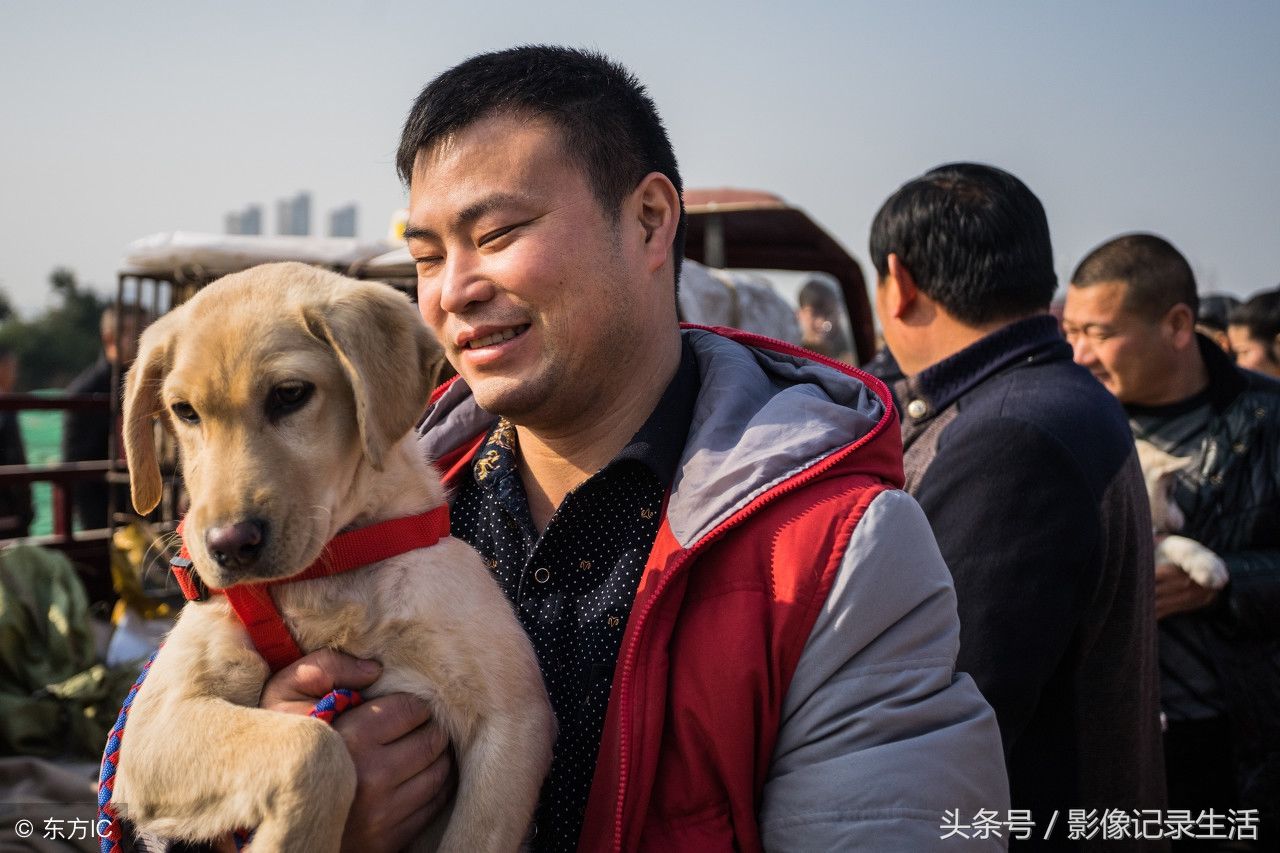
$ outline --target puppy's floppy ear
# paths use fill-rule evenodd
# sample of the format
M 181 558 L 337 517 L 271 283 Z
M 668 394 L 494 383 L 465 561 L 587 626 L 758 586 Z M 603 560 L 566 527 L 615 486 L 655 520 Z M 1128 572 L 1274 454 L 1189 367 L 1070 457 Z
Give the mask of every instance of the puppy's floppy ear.
M 141 335 L 137 357 L 126 376 L 123 411 L 123 436 L 134 507 L 142 515 L 149 513 L 161 500 L 163 486 L 156 453 L 154 419 L 164 414 L 160 394 L 163 379 L 169 370 L 174 315 L 170 314 L 157 321 Z
M 333 349 L 352 388 L 364 454 L 374 468 L 381 471 L 385 452 L 416 424 L 425 409 L 443 361 L 443 351 L 423 323 L 406 296 L 383 284 L 351 281 L 351 286 L 340 289 L 333 299 L 324 305 L 304 307 L 304 318 L 310 332 Z

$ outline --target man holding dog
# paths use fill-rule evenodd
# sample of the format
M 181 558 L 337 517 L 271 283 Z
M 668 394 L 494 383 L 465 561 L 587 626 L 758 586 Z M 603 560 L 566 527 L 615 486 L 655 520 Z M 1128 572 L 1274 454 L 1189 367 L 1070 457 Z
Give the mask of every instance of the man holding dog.
M 1179 476 L 1173 498 L 1186 519 L 1179 533 L 1205 545 L 1225 561 L 1230 580 L 1221 591 L 1198 586 L 1183 569 L 1166 563 L 1155 567 L 1154 603 L 1159 625 L 1160 700 L 1167 719 L 1165 742 L 1170 806 L 1199 812 L 1208 809 L 1261 808 L 1259 849 L 1280 849 L 1280 592 L 1280 382 L 1238 367 L 1211 341 L 1195 332 L 1198 300 L 1194 275 L 1185 258 L 1169 242 L 1151 234 L 1129 234 L 1110 240 L 1092 251 L 1075 270 L 1065 306 L 1064 327 L 1076 361 L 1090 370 L 1124 406 L 1134 435 L 1173 455 L 1194 460 Z
M 861 374 L 812 363 L 795 347 L 759 348 L 710 331 L 678 329 L 675 304 L 685 222 L 676 160 L 653 104 L 630 73 L 600 55 L 560 48 L 527 47 L 476 57 L 440 76 L 423 90 L 406 123 L 396 164 L 411 190 L 407 240 L 418 267 L 420 309 L 460 376 L 437 392 L 423 425 L 422 443 L 453 489 L 454 531 L 483 554 L 533 641 L 561 728 L 554 763 L 544 788 L 532 845 L 540 850 L 740 848 L 907 850 L 1001 848 L 1000 839 L 941 841 L 945 814 L 1008 808 L 995 718 L 969 678 L 954 669 L 959 631 L 951 582 L 920 509 L 902 491 L 897 421 L 884 388 Z M 448 760 L 420 702 L 384 696 L 339 718 L 361 778 L 347 840 L 363 849 L 397 848 L 413 837 L 437 809 Z M 297 708 L 335 683 L 362 686 L 355 661 L 323 653 L 288 669 L 267 686 L 265 705 Z
M 1164 803 L 1150 573 L 1152 543 L 1141 474 L 1121 408 L 1077 366 L 1048 309 L 1056 284 L 1047 219 L 1038 198 L 1016 177 L 990 166 L 958 162 L 937 168 L 903 185 L 884 203 L 873 222 L 869 248 L 878 274 L 877 307 L 887 345 L 906 376 L 894 388 L 903 411 L 905 486 L 925 510 L 956 585 L 961 623 L 960 668 L 973 676 L 999 717 L 1014 808 L 1029 809 L 1038 823 L 1068 809 L 1160 809 Z M 1072 841 L 1064 831 L 1026 844 L 1041 849 L 1159 849 L 1161 842 L 1103 837 Z

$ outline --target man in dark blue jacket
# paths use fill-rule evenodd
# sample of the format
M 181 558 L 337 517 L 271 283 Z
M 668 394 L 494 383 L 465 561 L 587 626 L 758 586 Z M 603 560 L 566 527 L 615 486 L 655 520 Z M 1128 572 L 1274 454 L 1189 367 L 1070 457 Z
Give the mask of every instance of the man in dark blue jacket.
M 895 387 L 902 414 L 907 488 L 924 508 L 955 581 L 961 622 L 960 668 L 971 673 L 995 710 L 1002 730 L 1014 809 L 1028 809 L 1038 829 L 1023 849 L 1162 849 L 1163 843 L 1138 828 L 1116 829 L 1136 809 L 1161 809 L 1165 803 L 1157 692 L 1151 527 L 1141 475 L 1123 412 L 1111 396 L 1077 365 L 1048 309 L 1056 284 L 1047 220 L 1040 202 L 1018 178 L 990 166 L 952 163 L 908 182 L 884 203 L 873 223 L 870 249 L 878 273 L 877 306 L 887 344 L 906 376 Z M 1060 825 L 1043 838 L 1052 819 L 1066 820 L 1068 809 L 1095 810 L 1097 821 L 1113 820 L 1111 837 Z

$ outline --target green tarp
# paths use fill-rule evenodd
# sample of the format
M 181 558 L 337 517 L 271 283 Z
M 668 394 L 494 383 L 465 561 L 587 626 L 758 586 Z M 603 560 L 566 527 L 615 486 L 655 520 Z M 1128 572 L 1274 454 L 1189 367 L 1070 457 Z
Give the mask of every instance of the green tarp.
M 17 544 L 0 551 L 0 755 L 98 757 L 124 697 L 139 668 L 132 665 L 110 669 L 98 663 L 84 588 L 69 560 L 59 552 Z

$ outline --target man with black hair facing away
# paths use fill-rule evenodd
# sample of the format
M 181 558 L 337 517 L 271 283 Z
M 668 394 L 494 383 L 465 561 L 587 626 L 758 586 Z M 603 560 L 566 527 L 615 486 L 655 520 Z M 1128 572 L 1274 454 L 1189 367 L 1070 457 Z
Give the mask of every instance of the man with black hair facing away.
M 678 328 L 675 299 L 685 222 L 675 157 L 654 106 L 634 76 L 605 57 L 580 50 L 534 46 L 477 56 L 442 74 L 422 91 L 406 122 L 396 164 L 410 191 L 407 243 L 418 267 L 419 309 L 460 376 L 437 392 L 422 428 L 422 444 L 451 485 L 453 531 L 483 554 L 534 644 L 558 720 L 559 736 L 531 842 L 535 850 L 999 849 L 1001 840 L 942 840 L 945 812 L 1008 807 L 994 718 L 970 678 L 953 670 L 958 633 L 951 582 L 917 505 L 899 489 L 900 446 L 893 410 L 879 384 L 852 369 L 819 364 L 791 345 L 754 346 L 711 331 Z M 360 779 L 346 837 L 352 849 L 397 849 L 420 830 L 446 796 L 447 751 L 422 702 L 394 696 L 376 698 L 340 717 Z M 335 682 L 358 688 L 372 679 L 351 659 L 322 652 L 280 672 L 264 690 L 264 705 L 300 711 Z
M 1133 838 L 1070 840 L 1061 827 L 1044 840 L 1045 825 L 1068 810 L 1161 808 L 1165 802 L 1157 707 L 1150 522 L 1140 469 L 1122 410 L 1077 364 L 1048 309 L 1056 285 L 1047 219 L 1038 198 L 1016 177 L 987 165 L 956 163 L 936 168 L 902 186 L 882 205 L 873 222 L 869 250 L 878 274 L 876 301 L 886 343 L 906 376 L 895 388 L 902 411 L 906 488 L 924 508 L 955 581 L 961 622 L 960 669 L 971 673 L 996 711 L 1003 738 L 1014 809 L 1029 809 L 1041 832 L 1010 847 L 1043 849 L 1158 850 L 1164 843 Z
M 1187 462 L 1171 496 L 1185 518 L 1179 533 L 1214 551 L 1226 564 L 1230 580 L 1221 591 L 1200 586 L 1177 565 L 1155 565 L 1154 604 L 1158 621 L 1161 704 L 1167 719 L 1165 746 L 1170 806 L 1199 814 L 1207 810 L 1258 809 L 1257 845 L 1225 846 L 1221 849 L 1280 850 L 1280 382 L 1237 366 L 1212 342 L 1195 332 L 1198 302 L 1195 278 L 1185 258 L 1169 242 L 1152 234 L 1129 234 L 1112 239 L 1090 252 L 1075 269 L 1067 296 L 1064 327 L 1076 361 L 1089 370 L 1124 406 L 1134 435 Z

